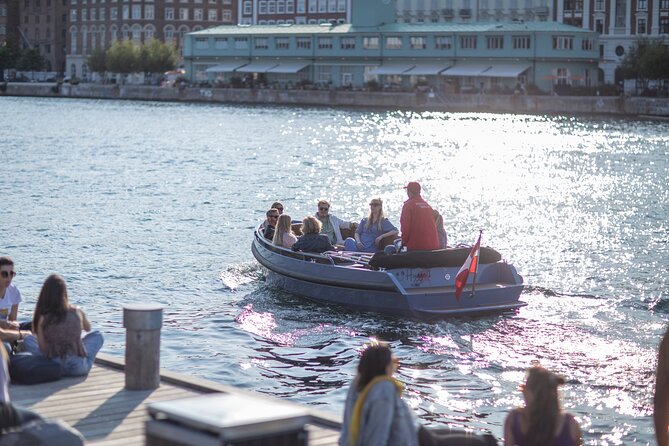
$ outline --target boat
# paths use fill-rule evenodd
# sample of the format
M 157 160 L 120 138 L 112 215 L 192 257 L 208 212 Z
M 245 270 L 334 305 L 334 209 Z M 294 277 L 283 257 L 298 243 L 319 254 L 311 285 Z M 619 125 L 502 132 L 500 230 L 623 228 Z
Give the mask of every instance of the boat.
M 389 255 L 383 252 L 374 254 L 331 251 L 320 254 L 300 252 L 277 246 L 263 236 L 261 226 L 254 231 L 252 253 L 265 271 L 266 282 L 270 285 L 317 302 L 340 305 L 354 309 L 421 319 L 439 319 L 451 316 L 502 312 L 514 310 L 525 305 L 519 298 L 523 289 L 523 279 L 513 265 L 503 260 L 497 251 L 488 247 L 481 247 L 477 274 L 470 274 L 459 300 L 455 295 L 455 276 L 469 255 L 471 247 L 450 248 L 431 251 L 414 251 Z

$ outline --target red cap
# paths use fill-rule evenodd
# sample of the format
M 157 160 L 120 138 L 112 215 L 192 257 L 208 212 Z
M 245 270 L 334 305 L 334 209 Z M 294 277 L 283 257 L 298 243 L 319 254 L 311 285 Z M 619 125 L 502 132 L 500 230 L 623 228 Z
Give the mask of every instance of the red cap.
M 421 187 L 419 183 L 417 182 L 409 182 L 404 188 L 405 190 L 406 188 L 409 193 L 420 193 L 421 189 Z

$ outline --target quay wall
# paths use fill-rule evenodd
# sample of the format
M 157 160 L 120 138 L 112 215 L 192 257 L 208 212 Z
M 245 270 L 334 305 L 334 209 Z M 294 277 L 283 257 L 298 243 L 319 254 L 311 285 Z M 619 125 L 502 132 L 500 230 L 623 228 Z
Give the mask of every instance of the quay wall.
M 378 92 L 327 90 L 226 89 L 190 87 L 180 88 L 137 85 L 65 84 L 59 85 L 52 83 L 8 83 L 0 95 L 23 96 L 148 100 L 163 101 L 290 105 L 332 106 L 337 107 L 365 107 L 389 109 L 407 109 L 464 112 L 484 112 L 550 114 L 596 114 L 669 117 L 669 98 L 650 98 L 617 96 L 609 97 L 543 96 L 524 95 L 430 94 L 422 92 Z

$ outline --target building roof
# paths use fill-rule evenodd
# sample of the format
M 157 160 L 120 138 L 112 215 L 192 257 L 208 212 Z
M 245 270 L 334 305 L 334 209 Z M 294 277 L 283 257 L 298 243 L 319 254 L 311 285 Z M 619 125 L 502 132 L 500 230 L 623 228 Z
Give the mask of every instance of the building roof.
M 254 35 L 345 34 L 354 33 L 399 33 L 403 34 L 422 33 L 458 33 L 523 32 L 558 32 L 574 34 L 582 34 L 593 33 L 593 31 L 572 26 L 557 22 L 528 21 L 530 22 L 509 22 L 501 23 L 495 22 L 459 23 L 395 23 L 383 25 L 376 27 L 362 27 L 349 24 L 337 24 L 333 25 L 327 24 L 315 25 L 311 24 L 255 25 L 222 25 L 189 34 L 196 36 L 245 35 Z

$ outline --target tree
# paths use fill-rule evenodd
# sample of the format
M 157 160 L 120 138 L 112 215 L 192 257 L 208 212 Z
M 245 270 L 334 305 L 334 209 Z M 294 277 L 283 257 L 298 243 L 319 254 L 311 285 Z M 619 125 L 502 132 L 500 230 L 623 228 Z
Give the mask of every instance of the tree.
M 128 40 L 124 41 L 115 41 L 106 53 L 106 66 L 108 71 L 124 74 L 134 73 L 139 71 L 139 48 L 131 41 Z
M 45 60 L 37 48 L 33 48 L 25 50 L 19 59 L 17 63 L 17 68 L 21 71 L 40 71 L 44 68 Z
M 144 45 L 141 51 L 141 68 L 144 73 L 161 73 L 176 68 L 179 57 L 175 46 L 171 44 L 163 43 L 153 38 L 149 43 Z
M 4 82 L 4 71 L 8 69 L 15 68 L 18 61 L 21 55 L 21 51 L 18 40 L 13 35 L 8 35 L 4 43 L 0 44 L 0 82 Z
M 98 47 L 93 50 L 87 60 L 87 64 L 90 70 L 101 75 L 107 70 L 107 57 L 106 53 L 103 49 Z
M 658 80 L 662 83 L 669 78 L 669 50 L 665 44 L 659 40 L 652 41 L 647 39 L 643 39 L 636 42 L 629 50 L 619 66 L 616 73 L 624 79 L 636 79 L 641 81 L 645 89 L 649 79 Z

